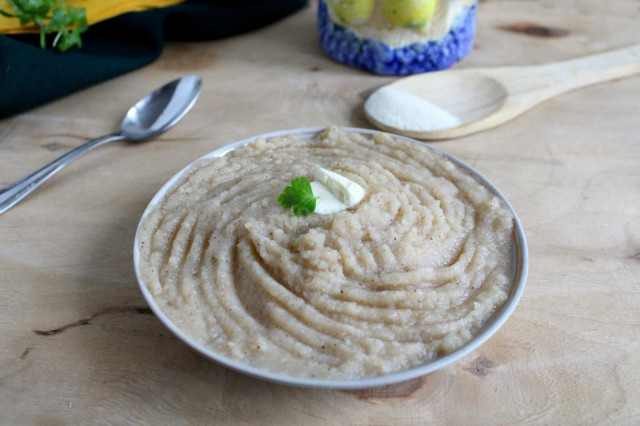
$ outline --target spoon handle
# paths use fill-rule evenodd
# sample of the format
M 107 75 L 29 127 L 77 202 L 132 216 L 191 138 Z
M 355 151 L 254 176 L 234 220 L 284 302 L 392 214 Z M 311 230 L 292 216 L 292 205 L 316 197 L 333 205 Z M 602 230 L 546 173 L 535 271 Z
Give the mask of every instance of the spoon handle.
M 640 73 L 640 45 L 635 45 L 602 53 L 574 59 L 542 65 L 514 68 L 511 74 L 508 68 L 504 69 L 503 82 L 512 93 L 534 92 L 539 99 L 547 99 L 565 92 L 590 85 L 630 76 Z
M 121 134 L 113 134 L 94 139 L 72 150 L 45 166 L 20 180 L 1 189 L 0 190 L 0 215 L 16 204 L 56 173 L 78 157 L 92 149 L 108 142 L 125 139 Z

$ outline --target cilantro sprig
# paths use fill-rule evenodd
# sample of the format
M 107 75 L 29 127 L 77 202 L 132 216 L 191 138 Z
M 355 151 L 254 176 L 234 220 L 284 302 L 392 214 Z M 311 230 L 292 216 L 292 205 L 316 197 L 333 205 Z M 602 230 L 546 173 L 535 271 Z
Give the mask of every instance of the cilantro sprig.
M 285 208 L 290 208 L 295 216 L 306 216 L 310 214 L 315 210 L 317 197 L 314 196 L 309 180 L 305 177 L 299 177 L 291 181 L 291 185 L 286 187 L 277 199 L 277 202 Z
M 32 24 L 36 25 L 40 31 L 40 44 L 43 50 L 46 46 L 46 34 L 56 33 L 52 46 L 63 52 L 74 46 L 82 47 L 81 33 L 85 32 L 88 27 L 85 8 L 68 6 L 65 0 L 5 0 L 11 11 L 0 9 L 0 14 L 6 17 L 19 19 L 20 25 L 24 26 Z

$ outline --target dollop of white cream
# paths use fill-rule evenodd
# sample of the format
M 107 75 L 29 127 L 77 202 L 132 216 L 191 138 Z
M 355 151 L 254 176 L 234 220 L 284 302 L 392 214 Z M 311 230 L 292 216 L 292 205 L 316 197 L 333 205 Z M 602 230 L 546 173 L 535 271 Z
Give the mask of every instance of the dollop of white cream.
M 314 212 L 320 214 L 332 214 L 352 207 L 360 202 L 364 197 L 366 193 L 364 189 L 360 185 L 337 173 L 322 168 L 318 168 L 315 173 L 314 179 L 311 183 L 313 193 L 317 198 Z

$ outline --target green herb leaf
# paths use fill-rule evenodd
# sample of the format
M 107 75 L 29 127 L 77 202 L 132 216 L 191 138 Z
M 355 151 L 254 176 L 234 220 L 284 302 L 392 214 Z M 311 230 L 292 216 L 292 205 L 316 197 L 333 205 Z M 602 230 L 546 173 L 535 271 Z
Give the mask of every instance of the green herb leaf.
M 39 28 L 41 48 L 46 48 L 46 34 L 55 34 L 52 45 L 61 51 L 65 51 L 74 46 L 82 47 L 82 43 L 80 34 L 86 31 L 88 27 L 85 8 L 69 7 L 64 0 L 5 0 L 5 2 L 12 10 L 8 11 L 0 9 L 0 15 L 19 19 L 20 25 L 24 26 L 33 24 Z
M 312 190 L 309 180 L 305 177 L 300 177 L 291 181 L 291 185 L 286 187 L 282 194 L 278 197 L 277 202 L 285 208 L 290 208 L 295 216 L 307 216 L 315 210 L 317 197 L 314 196 Z

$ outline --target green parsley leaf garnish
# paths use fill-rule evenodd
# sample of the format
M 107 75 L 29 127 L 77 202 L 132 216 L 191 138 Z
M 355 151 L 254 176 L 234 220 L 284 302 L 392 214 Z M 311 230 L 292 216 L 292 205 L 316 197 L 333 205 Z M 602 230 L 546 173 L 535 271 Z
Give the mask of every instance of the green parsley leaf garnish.
M 46 35 L 52 33 L 56 34 L 52 46 L 63 52 L 75 45 L 81 48 L 82 42 L 80 34 L 86 31 L 88 27 L 85 8 L 68 6 L 65 0 L 4 0 L 13 9 L 9 11 L 0 9 L 0 14 L 6 17 L 19 19 L 21 26 L 33 24 L 40 29 L 40 44 L 43 50 L 46 46 Z
M 315 210 L 317 197 L 314 196 L 312 190 L 309 180 L 305 177 L 299 177 L 291 181 L 291 185 L 286 187 L 282 194 L 277 198 L 277 202 L 285 208 L 290 208 L 295 216 L 306 216 L 310 214 Z

